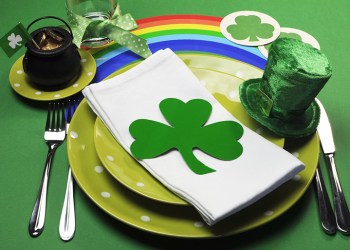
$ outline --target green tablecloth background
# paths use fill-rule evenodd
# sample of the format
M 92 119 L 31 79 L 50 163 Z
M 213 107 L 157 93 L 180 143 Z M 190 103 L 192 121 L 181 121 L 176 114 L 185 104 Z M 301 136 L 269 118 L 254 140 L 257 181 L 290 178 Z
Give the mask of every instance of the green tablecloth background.
M 45 230 L 41 236 L 34 239 L 29 236 L 27 228 L 29 219 L 37 193 L 47 151 L 43 138 L 43 132 L 46 115 L 46 104 L 27 100 L 17 95 L 10 87 L 8 77 L 11 65 L 24 53 L 23 49 L 10 59 L 0 50 L 0 183 L 0 249 L 202 249 L 346 249 L 350 249 L 350 238 L 338 233 L 334 236 L 325 235 L 320 227 L 314 185 L 310 188 L 299 202 L 279 218 L 259 228 L 240 235 L 220 239 L 198 240 L 175 239 L 143 232 L 123 224 L 103 212 L 77 187 L 75 193 L 76 197 L 77 229 L 75 238 L 66 244 L 59 239 L 58 226 L 65 188 L 67 170 L 66 143 L 59 148 L 54 159 L 49 188 Z M 223 17 L 231 12 L 243 10 L 253 10 L 263 12 L 275 18 L 281 26 L 301 29 L 313 35 L 319 42 L 323 51 L 329 58 L 334 69 L 334 74 L 318 97 L 326 107 L 332 122 L 337 149 L 336 160 L 338 171 L 346 198 L 350 203 L 350 166 L 349 162 L 350 120 L 350 89 L 349 85 L 350 63 L 350 0 L 224 0 L 120 0 L 123 13 L 131 12 L 135 19 L 168 14 L 199 14 Z M 26 26 L 33 20 L 44 15 L 52 15 L 66 18 L 63 0 L 2 1 L 0 13 L 0 37 L 20 21 Z M 322 164 L 323 172 L 327 180 L 328 173 Z

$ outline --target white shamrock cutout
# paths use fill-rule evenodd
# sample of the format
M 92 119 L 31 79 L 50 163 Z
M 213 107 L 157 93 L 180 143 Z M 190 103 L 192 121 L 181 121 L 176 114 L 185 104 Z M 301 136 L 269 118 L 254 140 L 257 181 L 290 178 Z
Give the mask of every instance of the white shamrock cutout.
M 23 41 L 22 40 L 22 37 L 19 35 L 15 35 L 14 33 L 10 33 L 12 34 L 7 38 L 9 42 L 9 46 L 14 49 L 17 47 L 15 46 L 22 46 L 19 42 Z

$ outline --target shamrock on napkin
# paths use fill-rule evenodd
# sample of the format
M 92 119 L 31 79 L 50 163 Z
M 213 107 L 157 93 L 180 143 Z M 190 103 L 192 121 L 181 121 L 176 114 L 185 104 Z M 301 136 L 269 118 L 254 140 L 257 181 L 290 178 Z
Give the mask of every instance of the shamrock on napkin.
M 212 110 L 212 106 L 208 101 L 201 99 L 193 99 L 185 103 L 178 99 L 172 98 L 167 98 L 160 103 L 160 110 L 171 126 L 155 121 L 144 119 L 140 119 L 133 122 L 129 128 L 131 135 L 136 139 L 131 145 L 130 150 L 135 157 L 141 159 L 153 158 L 175 148 L 179 151 L 190 169 L 197 174 L 207 174 L 215 171 L 198 160 L 192 152 L 194 148 L 198 148 L 206 153 L 223 160 L 233 160 L 239 157 L 243 151 L 242 145 L 237 141 L 243 134 L 243 128 L 239 123 L 232 121 L 223 121 L 214 123 L 209 125 L 205 125 L 209 117 Z

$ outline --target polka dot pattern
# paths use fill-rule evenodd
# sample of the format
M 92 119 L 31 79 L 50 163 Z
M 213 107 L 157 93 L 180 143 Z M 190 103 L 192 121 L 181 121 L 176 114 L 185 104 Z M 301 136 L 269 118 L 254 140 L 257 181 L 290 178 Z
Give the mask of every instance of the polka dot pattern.
M 87 26 L 89 25 L 91 21 L 88 19 L 81 16 L 76 15 L 67 8 L 66 7 L 67 18 L 74 35 L 74 42 L 79 48 Z
M 152 219 L 148 216 L 144 215 L 140 217 L 141 221 L 146 222 L 150 222 L 151 220 Z
M 261 135 L 264 131 L 264 129 L 260 127 L 261 128 L 257 128 L 255 131 L 256 133 Z
M 240 71 L 238 71 L 235 75 L 236 77 L 241 78 L 243 79 L 244 77 L 244 73 Z
M 82 67 L 81 74 L 76 80 L 76 81 L 68 84 L 63 88 L 58 90 L 52 91 L 48 91 L 41 89 L 34 85 L 29 83 L 27 76 L 24 71 L 22 63 L 23 59 L 23 56 L 18 59 L 14 64 L 11 69 L 9 78 L 12 89 L 17 93 L 22 96 L 28 98 L 32 100 L 38 100 L 43 101 L 56 100 L 65 98 L 75 94 L 80 91 L 93 80 L 94 76 L 96 72 L 96 63 L 93 57 L 89 52 L 79 49 L 79 53 L 81 57 L 81 65 Z
M 295 181 L 299 181 L 301 178 L 301 176 L 297 174 L 298 175 L 296 175 L 291 179 Z
M 292 155 L 298 158 L 299 157 L 299 153 L 297 152 L 292 152 Z
M 103 167 L 98 165 L 99 166 L 95 166 L 94 170 L 96 171 L 94 172 L 101 173 L 105 170 L 104 169 Z
M 122 16 L 118 16 L 116 24 L 115 22 L 114 22 L 116 26 L 117 26 L 125 30 L 131 30 L 137 28 L 137 24 L 136 23 L 132 16 L 129 13 Z
M 145 58 L 149 57 L 152 54 L 147 44 L 147 40 L 139 37 L 129 32 L 129 30 L 132 30 L 138 27 L 135 21 L 130 14 L 121 15 L 117 7 L 111 19 L 103 20 L 95 20 L 86 18 L 78 15 L 67 9 L 67 14 L 68 20 L 72 27 L 71 26 L 74 36 L 74 43 L 79 47 L 85 34 L 90 32 L 90 27 L 89 26 L 92 21 L 96 22 L 100 22 L 100 24 L 94 26 L 94 34 L 96 34 L 96 37 L 106 37 L 129 49 L 135 53 Z
M 116 32 L 113 37 L 108 37 L 111 39 L 115 40 L 116 42 L 129 49 L 135 53 L 145 58 L 149 57 L 151 55 L 151 51 L 149 49 L 147 44 L 147 40 L 146 40 L 135 35 L 127 31 L 121 29 L 117 31 L 120 33 L 117 37 Z
M 144 187 L 145 185 L 145 184 L 141 182 L 137 182 L 136 185 L 139 187 Z
M 101 192 L 101 196 L 104 198 L 110 198 L 111 196 L 109 192 Z
M 204 223 L 199 221 L 195 222 L 194 221 L 194 225 L 196 228 L 200 228 L 204 226 Z
M 110 155 L 109 155 L 105 157 L 107 158 L 106 159 L 110 161 L 114 161 L 114 157 Z
M 70 137 L 74 139 L 77 139 L 78 137 L 78 133 L 74 131 L 70 131 Z
M 237 96 L 237 92 L 235 91 L 230 91 L 232 92 L 228 92 L 230 93 L 228 94 L 230 99 L 235 99 Z
M 264 214 L 265 216 L 269 216 L 273 215 L 274 212 L 271 210 L 267 210 L 269 211 L 265 211 Z

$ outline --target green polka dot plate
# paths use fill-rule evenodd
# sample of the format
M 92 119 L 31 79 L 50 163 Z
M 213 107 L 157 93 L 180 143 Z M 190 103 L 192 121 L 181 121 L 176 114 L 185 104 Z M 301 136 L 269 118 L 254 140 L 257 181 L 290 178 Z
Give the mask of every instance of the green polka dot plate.
M 261 76 L 262 71 L 256 67 L 234 60 L 216 56 L 193 54 L 179 55 L 185 61 L 192 71 L 211 92 L 224 107 L 228 110 L 245 125 L 281 147 L 284 145 L 284 138 L 277 137 L 262 128 L 260 125 L 247 115 L 239 101 L 238 96 L 238 86 L 247 78 Z M 175 195 L 154 178 L 118 144 L 112 135 L 99 118 L 96 118 L 94 137 L 96 151 L 103 165 L 109 172 L 109 173 L 121 183 L 135 192 L 155 200 L 173 204 L 186 205 L 188 203 Z M 119 74 L 131 67 L 137 65 L 133 64 L 114 73 Z
M 127 224 L 145 231 L 168 236 L 192 238 L 206 238 L 233 235 L 255 228 L 277 218 L 297 202 L 307 189 L 312 181 L 318 160 L 319 150 L 319 141 L 316 134 L 307 138 L 296 140 L 287 139 L 283 147 L 294 155 L 307 165 L 305 169 L 292 179 L 254 204 L 211 227 L 206 225 L 198 213 L 192 206 L 180 206 L 164 202 L 159 202 L 139 194 L 119 182 L 105 169 L 96 152 L 94 142 L 94 136 L 96 117 L 84 99 L 79 106 L 71 122 L 67 139 L 68 157 L 74 176 L 78 184 L 82 189 L 100 208 L 113 217 Z M 230 110 L 234 109 L 236 94 L 231 91 L 214 91 L 210 90 L 226 108 Z M 193 69 L 193 62 L 198 60 L 198 64 L 202 63 L 203 56 L 185 55 L 181 58 Z M 215 56 L 218 63 L 223 59 Z M 210 89 L 210 80 L 205 84 Z M 124 153 L 119 157 L 128 157 Z M 231 93 L 228 97 L 225 93 Z M 261 132 L 259 128 L 257 132 Z
M 26 98 L 33 100 L 42 101 L 46 101 L 62 99 L 73 95 L 79 92 L 86 86 L 91 82 L 95 75 L 96 71 L 96 63 L 94 58 L 89 52 L 79 49 L 79 51 L 81 58 L 81 62 L 82 68 L 80 76 L 76 80 L 71 82 L 64 88 L 59 90 L 51 91 L 44 91 L 39 89 L 34 85 L 30 83 L 24 71 L 22 66 L 23 56 L 18 59 L 13 65 L 10 71 L 9 78 L 10 84 L 13 90 L 18 94 Z

